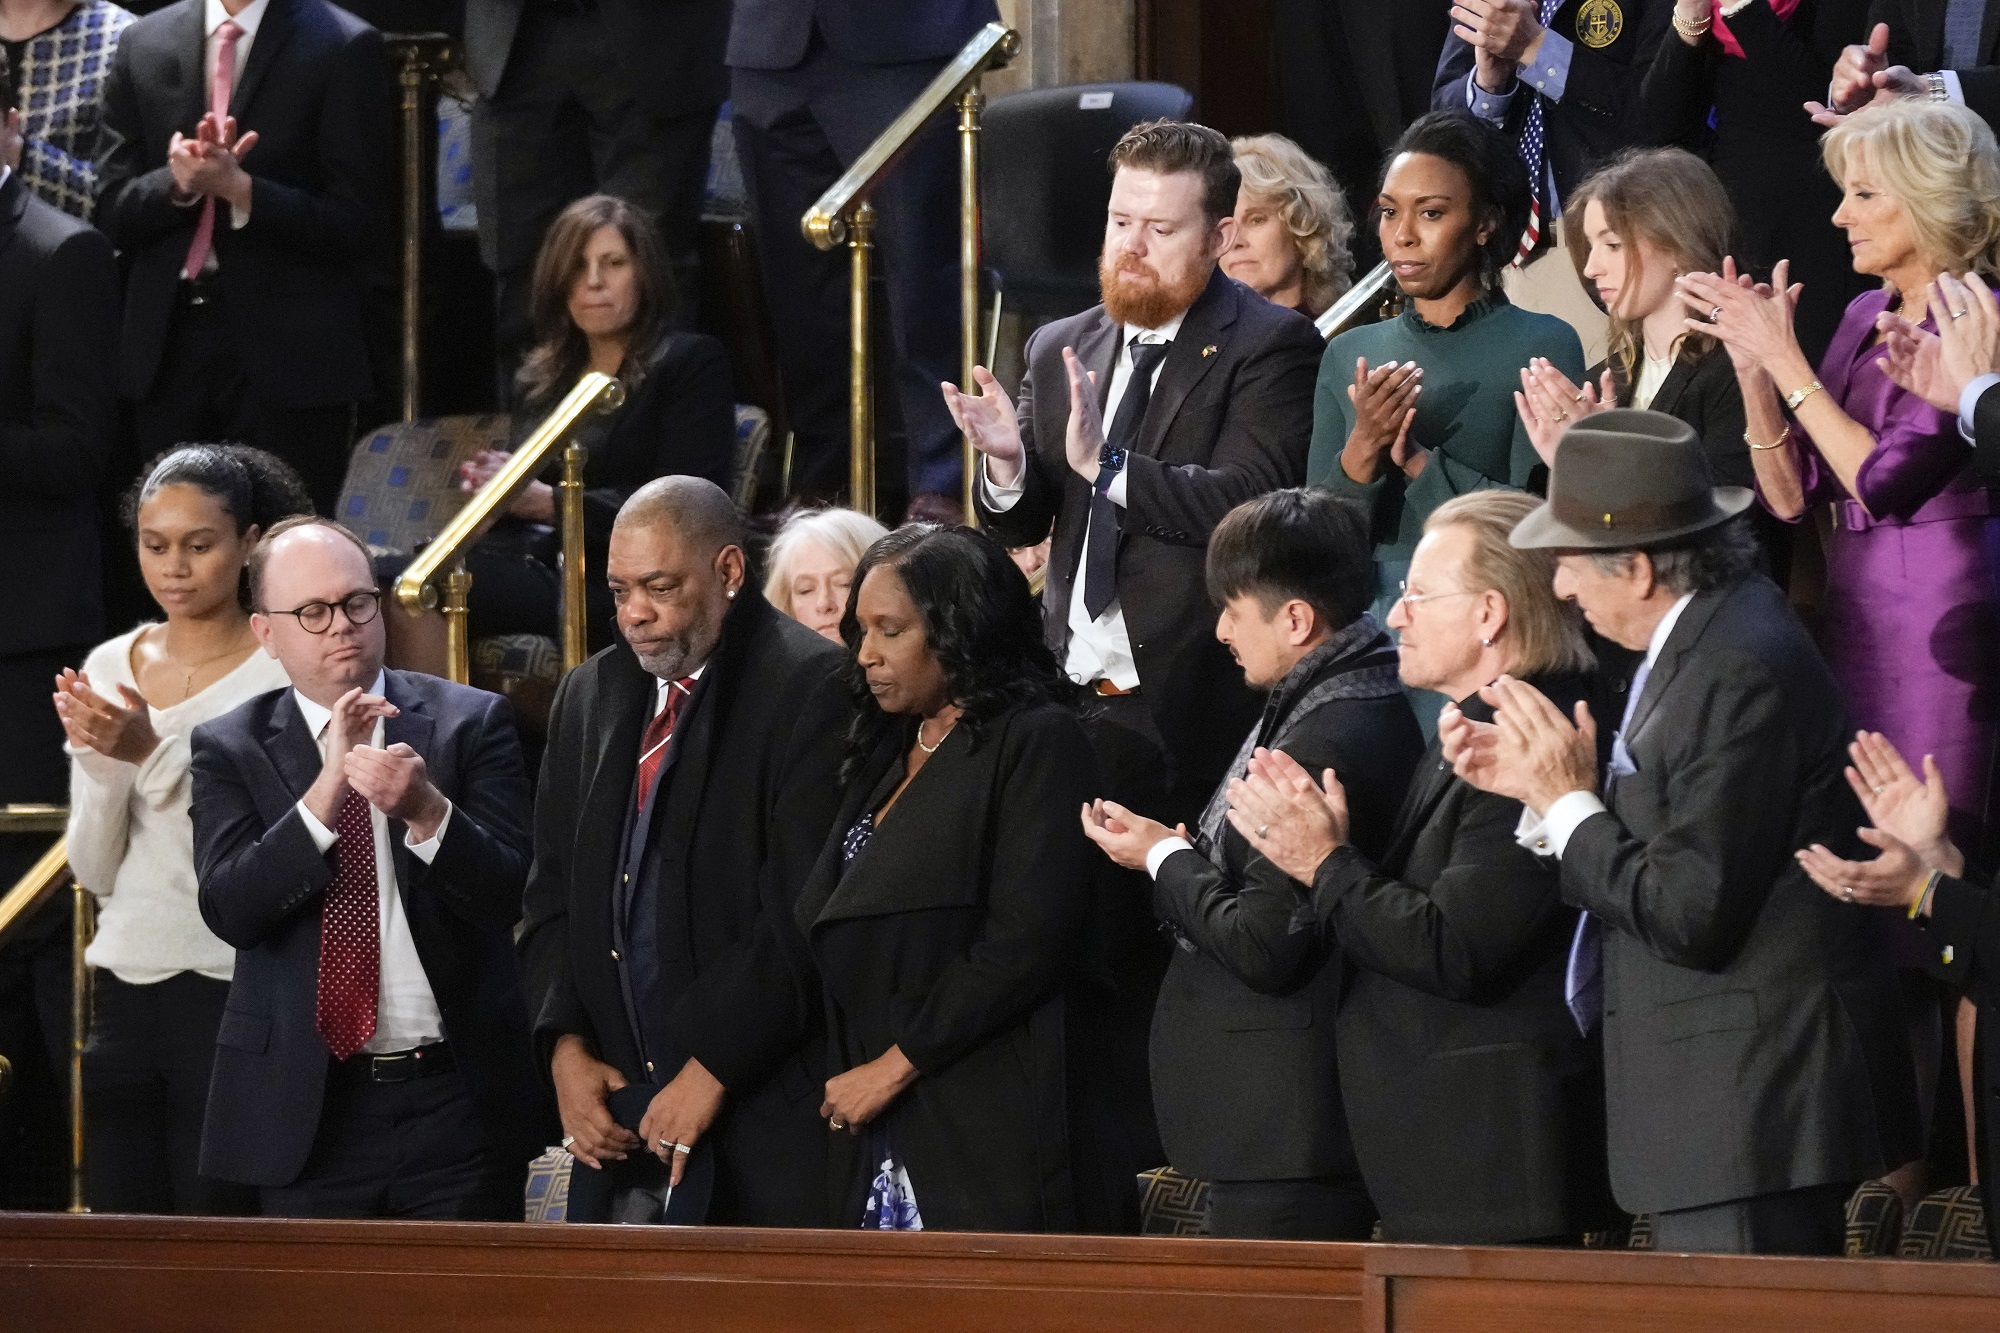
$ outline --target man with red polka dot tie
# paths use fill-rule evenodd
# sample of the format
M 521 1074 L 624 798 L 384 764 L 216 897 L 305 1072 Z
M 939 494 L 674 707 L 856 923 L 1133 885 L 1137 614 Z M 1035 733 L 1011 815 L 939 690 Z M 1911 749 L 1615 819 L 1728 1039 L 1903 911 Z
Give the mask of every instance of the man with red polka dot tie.
M 519 1218 L 526 1164 L 546 1135 L 545 1105 L 531 1079 L 526 1022 L 510 940 L 528 864 L 530 792 L 512 719 L 495 695 L 384 667 L 383 610 L 365 547 L 339 525 L 306 516 L 275 525 L 251 557 L 252 624 L 266 652 L 285 666 L 293 688 L 261 696 L 194 733 L 192 806 L 201 910 L 210 927 L 239 952 L 221 1031 L 202 1145 L 203 1174 L 260 1186 L 267 1216 Z

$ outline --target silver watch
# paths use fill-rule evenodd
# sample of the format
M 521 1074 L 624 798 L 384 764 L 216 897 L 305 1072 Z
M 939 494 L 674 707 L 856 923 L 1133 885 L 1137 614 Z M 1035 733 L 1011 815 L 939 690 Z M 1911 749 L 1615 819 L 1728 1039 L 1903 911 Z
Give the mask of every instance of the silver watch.
M 1934 102 L 1945 103 L 1951 101 L 1947 82 L 1941 72 L 1930 72 L 1923 75 L 1928 91 L 1928 99 Z

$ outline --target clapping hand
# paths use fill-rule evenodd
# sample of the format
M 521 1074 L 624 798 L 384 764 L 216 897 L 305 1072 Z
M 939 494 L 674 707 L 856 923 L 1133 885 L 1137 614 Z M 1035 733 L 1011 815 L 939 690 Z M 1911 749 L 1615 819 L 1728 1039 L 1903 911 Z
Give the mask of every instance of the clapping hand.
M 1539 21 L 1537 6 L 1529 0 L 1455 0 L 1450 12 L 1453 23 L 1453 32 L 1473 48 L 1475 56 L 1475 77 L 1480 86 L 1490 92 L 1503 92 L 1513 79 L 1515 68 L 1531 60 L 1546 30 Z
M 1846 116 L 1865 107 L 1898 98 L 1922 96 L 1926 90 L 1923 79 L 1908 67 L 1886 65 L 1890 33 L 1888 24 L 1876 23 L 1865 45 L 1847 45 L 1834 66 L 1830 82 L 1829 105 L 1809 100 L 1803 106 L 1815 123 L 1828 128 L 1841 122 Z
M 1192 840 L 1184 824 L 1170 829 L 1160 822 L 1138 815 L 1115 802 L 1100 799 L 1082 806 L 1082 821 L 1085 834 L 1116 864 L 1129 870 L 1145 870 L 1151 849 L 1171 836 Z
M 370 744 L 376 720 L 396 717 L 400 711 L 383 697 L 370 694 L 359 686 L 344 693 L 334 705 L 326 729 L 326 742 L 322 770 L 303 798 L 304 803 L 324 827 L 334 828 L 350 787 L 347 762 L 350 751 Z
M 121 683 L 117 687 L 125 705 L 121 707 L 93 691 L 86 678 L 73 669 L 65 668 L 56 678 L 55 707 L 69 743 L 127 763 L 139 764 L 152 754 L 160 741 L 152 726 L 147 702 L 134 689 Z
M 1540 817 L 1563 795 L 1597 789 L 1596 726 L 1586 702 L 1577 703 L 1573 722 L 1536 688 L 1505 674 L 1480 691 L 1480 698 L 1496 710 L 1493 724 L 1474 723 L 1455 708 L 1447 708 L 1451 729 L 1444 747 L 1457 775 L 1477 788 L 1518 800 Z M 1444 718 L 1440 721 L 1440 735 L 1446 735 Z
M 1877 327 L 1882 333 L 1886 355 L 1877 361 L 1892 380 L 1939 410 L 1956 416 L 1965 387 L 1981 375 L 2000 371 L 2000 312 L 1993 293 L 1977 273 L 1967 273 L 1962 279 L 1942 272 L 1929 286 L 1928 301 L 1939 331 L 1934 335 L 1888 311 L 1878 316 Z
M 1357 358 L 1353 382 L 1346 391 L 1354 410 L 1354 420 L 1345 444 L 1343 466 L 1350 476 L 1362 482 L 1371 481 L 1385 452 L 1398 467 L 1406 467 L 1411 431 L 1422 386 L 1423 369 L 1414 362 L 1402 363 L 1388 362 L 1371 370 L 1365 358 Z
M 1803 360 L 1793 329 L 1793 312 L 1803 287 L 1789 282 L 1789 261 L 1781 260 L 1774 267 L 1771 285 L 1755 284 L 1737 273 L 1733 259 L 1725 259 L 1723 274 L 1698 273 L 1684 274 L 1675 281 L 1682 300 L 1692 314 L 1684 321 L 1687 331 L 1712 335 L 1722 341 L 1739 373 L 1773 373 L 1778 366 L 1792 359 Z
M 1085 369 L 1073 348 L 1064 347 L 1062 355 L 1069 382 L 1071 407 L 1065 439 L 1066 454 L 1070 467 L 1085 480 L 1094 483 L 1101 469 L 1099 460 L 1105 441 L 1104 427 L 1097 395 L 1093 390 L 1097 382 L 1096 373 Z
M 447 800 L 429 779 L 424 759 L 410 745 L 399 741 L 384 748 L 355 743 L 346 753 L 343 771 L 352 790 L 389 817 L 404 822 L 415 842 L 426 842 L 433 838 L 449 807 Z
M 1310 886 L 1323 861 L 1349 839 L 1349 814 L 1344 788 L 1332 769 L 1325 770 L 1320 784 L 1287 753 L 1261 748 L 1255 749 L 1246 774 L 1228 785 L 1229 822 L 1251 847 L 1294 880 Z
M 1533 446 L 1545 464 L 1553 467 L 1559 440 L 1573 420 L 1616 406 L 1616 390 L 1610 369 L 1604 370 L 1598 385 L 1579 388 L 1544 358 L 1533 358 L 1520 372 L 1522 389 L 1514 394 L 1515 405 Z
M 1860 801 L 1872 825 L 1908 845 L 1930 866 L 1957 875 L 1963 870 L 1963 856 L 1947 836 L 1949 805 L 1942 775 L 1932 755 L 1922 756 L 1924 775 L 1920 780 L 1891 742 L 1881 733 L 1860 731 L 1848 748 L 1852 764 L 1845 769 L 1845 777 Z
M 177 191 L 184 197 L 209 196 L 247 210 L 250 204 L 251 180 L 239 164 L 259 140 L 256 131 L 245 132 L 239 137 L 234 118 L 218 117 L 211 113 L 199 121 L 195 138 L 189 139 L 176 132 L 169 138 L 168 165 Z
M 552 522 L 555 517 L 554 490 L 548 483 L 532 480 L 518 492 L 507 511 L 513 516 L 531 522 Z M 497 450 L 481 450 L 459 466 L 459 489 L 467 495 L 476 492 L 489 483 L 512 458 L 512 452 Z
M 948 381 L 941 384 L 944 401 L 955 425 L 985 458 L 989 476 L 995 485 L 1012 486 L 1017 482 L 1024 463 L 1024 451 L 1015 404 L 984 366 L 973 366 L 972 378 L 980 393 L 974 397 Z

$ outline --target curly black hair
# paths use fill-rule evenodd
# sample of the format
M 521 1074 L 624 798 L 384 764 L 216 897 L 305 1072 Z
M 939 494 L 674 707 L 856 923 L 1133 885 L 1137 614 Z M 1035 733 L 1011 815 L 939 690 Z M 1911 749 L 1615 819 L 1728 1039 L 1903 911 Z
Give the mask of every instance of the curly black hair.
M 190 485 L 215 499 L 233 520 L 239 538 L 254 525 L 265 533 L 284 518 L 314 512 L 312 500 L 300 475 L 288 463 L 265 451 L 235 443 L 190 443 L 166 451 L 152 458 L 121 497 L 119 514 L 126 531 L 136 540 L 140 508 L 147 499 L 168 485 Z M 251 608 L 247 581 L 239 588 L 239 599 L 246 610 Z
M 976 747 L 990 722 L 1019 708 L 1050 702 L 1077 709 L 1083 700 L 1082 690 L 1065 675 L 1043 636 L 1041 610 L 1023 575 L 997 540 L 972 528 L 910 523 L 873 543 L 857 565 L 840 629 L 848 650 L 848 687 L 856 706 L 841 780 L 850 782 L 884 738 L 912 725 L 907 718 L 885 713 L 873 698 L 857 659 L 862 636 L 857 616 L 858 597 L 869 574 L 880 566 L 895 571 L 923 622 L 926 648 L 939 665 Z
M 1474 212 L 1485 212 L 1496 225 L 1482 248 L 1483 270 L 1488 287 L 1497 285 L 1502 272 L 1515 258 L 1532 209 L 1532 191 L 1527 170 L 1515 144 L 1499 130 L 1465 110 L 1446 110 L 1429 112 L 1411 123 L 1384 157 L 1380 177 L 1385 180 L 1390 167 L 1401 154 L 1420 154 L 1440 158 L 1459 168 L 1472 189 Z M 1554 225 L 1545 219 L 1538 249 L 1547 246 Z

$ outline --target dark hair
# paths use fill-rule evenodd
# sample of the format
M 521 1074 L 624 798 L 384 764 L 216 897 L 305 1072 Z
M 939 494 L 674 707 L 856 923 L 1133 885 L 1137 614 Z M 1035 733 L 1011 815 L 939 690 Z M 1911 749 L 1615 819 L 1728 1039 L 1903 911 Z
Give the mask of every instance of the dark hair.
M 1483 274 L 1489 287 L 1496 284 L 1502 271 L 1514 260 L 1530 216 L 1533 196 L 1527 170 L 1515 144 L 1499 130 L 1465 111 L 1451 110 L 1426 113 L 1411 124 L 1384 157 L 1382 176 L 1385 180 L 1390 166 L 1402 154 L 1419 154 L 1437 157 L 1458 167 L 1472 189 L 1474 214 L 1482 213 L 1495 225 L 1483 247 Z M 1546 245 L 1554 224 L 1545 219 L 1540 247 Z
M 314 507 L 302 478 L 290 465 L 270 453 L 240 444 L 188 443 L 157 455 L 134 480 L 120 499 L 119 518 L 136 541 L 140 510 L 145 502 L 168 485 L 191 485 L 214 499 L 233 521 L 238 538 L 255 525 L 264 534 L 290 516 L 311 514 Z M 246 610 L 251 607 L 248 565 L 239 586 L 239 601 Z
M 1214 529 L 1208 543 L 1205 574 L 1209 597 L 1219 607 L 1238 595 L 1254 596 L 1268 616 L 1287 600 L 1298 598 L 1311 605 L 1323 628 L 1330 632 L 1346 627 L 1368 609 L 1375 589 L 1369 517 L 1358 505 L 1320 489 L 1294 488 L 1269 493 L 1233 508 Z
M 1762 569 L 1765 555 L 1746 515 L 1740 514 L 1685 539 L 1656 547 L 1641 548 L 1650 558 L 1655 582 L 1675 595 L 1703 592 L 1730 585 Z M 1630 564 L 1635 551 L 1592 553 L 1592 561 L 1608 573 L 1622 573 Z
M 584 269 L 587 246 L 600 227 L 611 226 L 620 233 L 632 255 L 638 298 L 624 364 L 618 373 L 628 392 L 638 388 L 668 332 L 667 318 L 677 299 L 671 268 L 657 226 L 645 212 L 615 195 L 595 194 L 578 200 L 565 208 L 549 226 L 534 265 L 529 308 L 536 342 L 516 374 L 516 385 L 524 404 L 534 410 L 549 407 L 589 366 L 589 341 L 569 316 L 568 300 L 571 288 Z
M 322 527 L 337 533 L 351 543 L 360 553 L 373 574 L 373 556 L 365 542 L 350 529 L 334 520 L 311 514 L 302 514 L 284 519 L 267 529 L 251 553 L 246 568 L 247 583 L 252 595 L 253 609 L 261 604 L 261 581 L 275 540 L 286 533 L 306 527 Z
M 1230 141 L 1218 131 L 1198 123 L 1161 119 L 1137 123 L 1113 147 L 1106 162 L 1113 176 L 1122 166 L 1166 175 L 1192 171 L 1203 177 L 1203 211 L 1211 225 L 1233 214 L 1241 179 Z
M 952 699 L 963 709 L 962 720 L 977 746 L 988 723 L 1014 709 L 1050 702 L 1076 707 L 1082 692 L 1063 672 L 1043 637 L 1041 609 L 1021 572 L 997 540 L 973 528 L 909 523 L 872 544 L 857 564 L 840 628 L 849 653 L 849 688 L 856 707 L 842 779 L 849 782 L 883 739 L 909 723 L 884 712 L 874 700 L 856 660 L 862 635 L 857 616 L 858 597 L 869 574 L 878 567 L 892 568 L 901 580 L 923 623 L 927 649 L 943 670 Z

